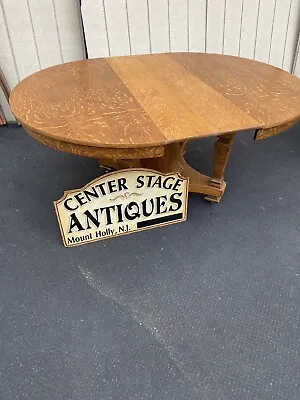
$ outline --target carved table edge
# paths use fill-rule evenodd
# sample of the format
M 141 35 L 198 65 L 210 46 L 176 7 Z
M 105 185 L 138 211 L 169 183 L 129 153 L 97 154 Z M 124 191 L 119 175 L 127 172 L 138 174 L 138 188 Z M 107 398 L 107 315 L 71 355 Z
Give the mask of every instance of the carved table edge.
M 64 152 L 71 153 L 77 155 L 99 159 L 103 158 L 120 159 L 126 159 L 130 160 L 148 158 L 152 158 L 161 157 L 164 153 L 165 145 L 157 146 L 126 148 L 112 147 L 101 147 L 85 145 L 64 141 L 39 134 L 24 124 L 21 124 L 26 132 L 35 139 L 48 147 Z

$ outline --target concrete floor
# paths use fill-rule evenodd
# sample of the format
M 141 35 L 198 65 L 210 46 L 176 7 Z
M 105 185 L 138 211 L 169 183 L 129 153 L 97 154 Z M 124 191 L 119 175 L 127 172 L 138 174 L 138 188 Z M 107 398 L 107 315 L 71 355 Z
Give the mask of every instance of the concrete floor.
M 0 129 L 0 233 L 1 237 L 0 304 L 0 400 L 90 400 L 95 399 L 112 400 L 173 399 L 184 400 L 250 400 L 257 399 L 300 400 L 300 126 L 284 134 L 261 142 L 254 142 L 252 133 L 243 133 L 237 137 L 227 172 L 228 189 L 220 205 L 207 204 L 200 195 L 190 195 L 188 222 L 68 249 L 63 248 L 52 202 L 61 197 L 64 190 L 81 187 L 101 173 L 95 161 L 50 150 L 34 141 L 20 127 L 10 126 Z M 213 140 L 206 139 L 192 143 L 186 156 L 193 166 L 209 174 Z

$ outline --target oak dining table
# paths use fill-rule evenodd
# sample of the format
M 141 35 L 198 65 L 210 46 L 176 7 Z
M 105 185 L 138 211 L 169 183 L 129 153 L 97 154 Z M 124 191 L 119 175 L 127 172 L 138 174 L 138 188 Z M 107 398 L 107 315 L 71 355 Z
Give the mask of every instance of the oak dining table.
M 189 178 L 189 191 L 204 194 L 206 199 L 213 202 L 219 202 L 225 190 L 224 172 L 235 135 L 244 131 L 254 132 L 254 140 L 265 139 L 285 131 L 300 119 L 300 79 L 293 75 L 280 69 L 257 61 L 231 56 L 196 53 L 171 53 L 114 57 L 74 61 L 42 70 L 24 79 L 11 91 L 10 104 L 16 118 L 33 138 L 47 146 L 61 151 L 94 158 L 102 165 L 117 169 L 145 167 L 165 173 L 173 172 Z M 216 136 L 211 176 L 206 176 L 190 167 L 184 158 L 184 148 L 189 141 L 210 136 Z

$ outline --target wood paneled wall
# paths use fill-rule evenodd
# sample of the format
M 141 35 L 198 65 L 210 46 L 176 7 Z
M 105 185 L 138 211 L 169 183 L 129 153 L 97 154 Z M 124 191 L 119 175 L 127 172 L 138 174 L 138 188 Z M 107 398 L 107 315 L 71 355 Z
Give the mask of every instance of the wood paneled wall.
M 80 59 L 84 57 L 84 51 L 79 2 L 74 0 L 0 0 L 0 66 L 4 73 L 10 87 L 14 87 L 21 79 L 42 68 L 64 62 Z M 14 120 L 3 96 L 0 95 L 0 102 L 6 113 L 8 120 Z
M 107 56 L 177 51 L 195 51 L 230 54 L 260 60 L 291 71 L 293 63 L 300 25 L 300 0 L 98 0 L 82 0 L 82 13 L 88 53 L 90 58 Z

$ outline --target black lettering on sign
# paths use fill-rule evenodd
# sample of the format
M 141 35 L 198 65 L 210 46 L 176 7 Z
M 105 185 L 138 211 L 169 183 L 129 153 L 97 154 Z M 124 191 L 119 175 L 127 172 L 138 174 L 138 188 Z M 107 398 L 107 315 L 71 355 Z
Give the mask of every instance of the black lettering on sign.
M 114 180 L 110 180 L 112 181 L 108 181 L 108 186 L 110 193 L 118 192 L 117 191 L 117 189 L 116 184 Z
M 86 198 L 89 202 L 91 201 L 91 197 L 94 198 L 99 198 L 99 194 L 96 191 L 96 187 L 92 187 L 92 191 L 86 190 L 84 190 L 84 195 L 85 193 Z
M 79 206 L 78 205 L 74 208 L 70 207 L 68 204 L 72 199 L 73 198 L 68 198 L 70 199 L 65 200 L 64 205 L 65 208 L 70 211 L 74 211 L 74 210 L 78 209 Z
M 87 204 L 87 202 L 85 198 L 83 197 L 82 193 L 79 193 L 75 195 L 74 198 L 78 201 L 79 205 L 82 205 L 80 206 Z
M 144 177 L 145 176 L 141 175 L 137 177 L 137 184 L 136 188 L 139 189 L 143 187 L 144 185 L 144 180 L 143 182 Z
M 153 178 L 154 178 L 156 177 L 152 175 L 148 176 L 150 175 L 145 176 L 148 178 L 148 182 L 147 187 L 150 188 L 152 183 Z
M 78 232 L 79 231 L 85 230 L 84 229 L 75 213 L 72 213 L 70 216 L 70 222 L 69 229 L 68 233 L 72 233 L 73 229 L 76 227 Z
M 128 190 L 128 187 L 126 185 L 126 178 L 119 178 L 118 181 L 118 189 L 119 191 L 124 190 Z
M 117 207 L 118 223 L 123 222 L 122 206 L 121 204 L 117 204 L 116 207 Z
M 102 208 L 101 209 L 102 212 L 105 211 L 106 219 L 106 225 L 111 225 L 112 223 L 111 209 L 112 210 L 113 210 L 115 209 L 115 205 L 111 205 L 113 206 L 109 206 Z
M 153 213 L 154 209 L 154 199 L 146 199 L 141 202 L 142 207 L 142 212 L 143 216 L 148 217 Z M 147 212 L 147 204 L 151 204 L 148 210 Z
M 152 186 L 153 189 L 155 187 L 158 186 L 156 187 L 161 188 L 162 184 L 162 177 L 160 176 L 158 176 L 154 182 Z
M 65 192 L 63 197 L 55 203 L 56 210 L 65 246 L 73 246 L 80 243 L 97 240 L 108 237 L 136 231 L 142 228 L 182 221 L 186 219 L 188 185 L 188 181 L 177 174 L 163 174 L 147 169 L 131 169 L 116 172 L 99 177 L 81 189 Z
M 182 194 L 182 192 L 175 192 L 177 193 L 173 193 L 170 197 L 170 199 L 171 203 L 175 204 L 178 206 L 174 208 L 172 205 L 169 210 L 170 211 L 174 212 L 178 210 L 179 210 L 182 205 L 182 200 L 180 199 L 176 199 L 176 196 L 181 196 Z
M 125 207 L 124 214 L 126 219 L 130 221 L 131 221 L 139 217 L 140 217 L 139 206 L 136 202 L 131 202 Z
M 169 184 L 166 183 L 171 180 L 172 181 L 176 180 L 175 179 L 175 178 L 171 176 L 172 177 L 168 177 L 164 180 L 163 184 L 163 188 L 167 190 L 172 188 L 172 184 L 171 183 Z
M 106 183 L 102 183 L 95 186 L 100 189 L 101 194 L 104 196 L 106 195 L 106 193 L 103 187 L 105 184 Z
M 164 210 L 161 208 L 164 207 L 167 201 L 167 196 L 166 195 L 162 196 L 156 197 L 156 201 L 157 213 L 158 214 L 166 213 L 167 212 L 167 208 L 166 206 Z
M 182 185 L 180 184 L 184 181 L 181 179 L 177 179 L 176 183 L 174 185 L 173 190 L 178 190 L 178 187 Z
M 90 222 L 95 226 L 98 228 L 100 226 L 99 215 L 99 209 L 94 209 L 95 216 L 88 210 L 87 209 L 84 213 L 86 216 L 86 229 L 91 229 Z

